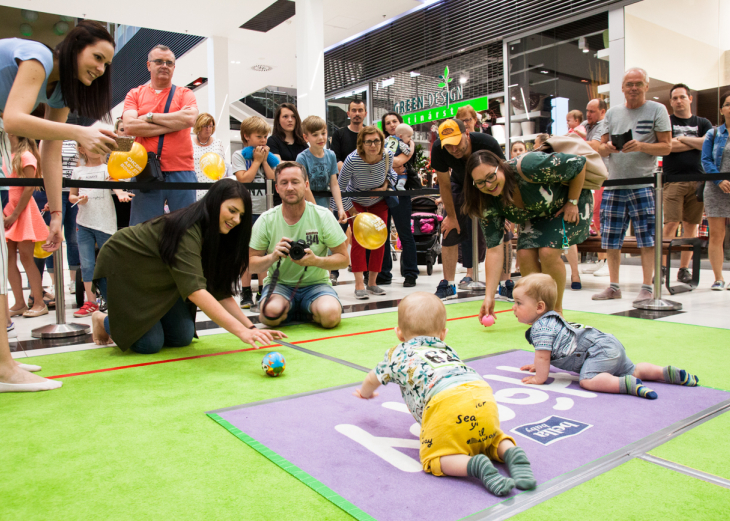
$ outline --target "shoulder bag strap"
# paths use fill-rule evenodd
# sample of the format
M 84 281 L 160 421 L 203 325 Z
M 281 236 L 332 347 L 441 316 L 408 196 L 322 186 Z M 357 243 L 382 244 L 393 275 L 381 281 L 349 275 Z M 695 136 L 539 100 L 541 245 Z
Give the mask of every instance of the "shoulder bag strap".
M 172 85 L 171 89 L 166 102 L 164 113 L 169 113 L 170 106 L 176 90 L 176 86 Z M 159 137 L 158 144 L 157 157 L 160 158 L 163 147 L 164 142 L 165 134 L 163 134 Z
M 516 169 L 521 178 L 528 183 L 533 184 L 539 184 L 532 181 L 523 173 L 521 165 L 522 160 L 526 154 L 524 154 L 519 157 L 517 162 L 516 165 Z

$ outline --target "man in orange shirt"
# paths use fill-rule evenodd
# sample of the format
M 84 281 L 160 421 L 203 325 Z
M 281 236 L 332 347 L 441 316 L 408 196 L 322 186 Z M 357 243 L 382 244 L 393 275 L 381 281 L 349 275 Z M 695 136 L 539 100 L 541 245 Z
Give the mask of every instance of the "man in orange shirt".
M 131 90 L 126 96 L 122 118 L 127 135 L 135 136 L 137 142 L 141 143 L 148 152 L 157 152 L 159 137 L 164 135 L 163 149 L 160 157 L 161 169 L 167 182 L 197 182 L 194 166 L 192 142 L 190 136 L 190 128 L 193 127 L 199 112 L 193 92 L 185 87 L 177 87 L 167 114 L 164 109 L 172 86 L 172 78 L 175 66 L 175 55 L 167 46 L 157 45 L 149 52 L 147 64 L 151 77 L 151 82 Z M 163 214 L 166 201 L 171 212 L 196 202 L 196 190 L 152 190 L 146 193 L 134 189 L 135 197 L 132 201 L 130 227 Z

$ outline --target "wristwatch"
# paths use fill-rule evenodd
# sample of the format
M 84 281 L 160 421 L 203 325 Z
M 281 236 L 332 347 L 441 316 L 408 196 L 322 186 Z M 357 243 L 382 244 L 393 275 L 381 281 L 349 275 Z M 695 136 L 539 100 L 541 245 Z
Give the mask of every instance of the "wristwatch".
M 146 120 L 148 123 L 152 123 L 153 115 L 152 111 L 146 114 Z
M 569 199 L 568 202 L 576 206 L 578 205 L 578 199 Z

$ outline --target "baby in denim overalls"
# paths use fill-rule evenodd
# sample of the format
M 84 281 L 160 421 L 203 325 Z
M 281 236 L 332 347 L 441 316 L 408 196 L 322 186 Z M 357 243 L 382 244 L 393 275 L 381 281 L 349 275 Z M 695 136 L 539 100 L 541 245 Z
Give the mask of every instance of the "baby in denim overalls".
M 536 274 L 526 276 L 517 282 L 513 291 L 514 302 L 513 310 L 518 321 L 532 326 L 526 333 L 526 338 L 535 348 L 534 364 L 523 366 L 521 370 L 537 373 L 523 379 L 523 383 L 541 385 L 548 379 L 550 365 L 580 374 L 580 386 L 588 390 L 602 392 L 628 394 L 649 399 L 657 399 L 657 393 L 644 386 L 642 380 L 657 381 L 687 386 L 697 386 L 699 378 L 673 366 L 662 367 L 648 363 L 633 364 L 627 355 L 623 345 L 613 335 L 602 332 L 592 327 L 568 322 L 554 310 L 558 290 L 556 282 L 548 274 Z

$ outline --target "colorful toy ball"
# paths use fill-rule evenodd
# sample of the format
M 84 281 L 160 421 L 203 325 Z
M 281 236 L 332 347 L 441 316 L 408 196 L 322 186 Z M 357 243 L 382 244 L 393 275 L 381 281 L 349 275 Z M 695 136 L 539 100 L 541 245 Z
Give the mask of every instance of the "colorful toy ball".
M 285 357 L 278 352 L 271 352 L 266 354 L 262 362 L 262 367 L 265 373 L 269 376 L 276 377 L 280 375 L 284 372 L 286 365 Z
M 487 327 L 492 326 L 495 322 L 495 317 L 492 315 L 486 315 L 482 318 L 481 322 L 483 326 Z

